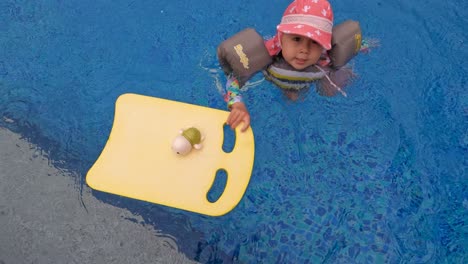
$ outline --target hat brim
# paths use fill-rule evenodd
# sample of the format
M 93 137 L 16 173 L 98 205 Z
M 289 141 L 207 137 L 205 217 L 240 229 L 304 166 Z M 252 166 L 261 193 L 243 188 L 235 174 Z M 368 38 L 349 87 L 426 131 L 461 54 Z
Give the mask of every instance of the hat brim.
M 323 47 L 324 49 L 329 50 L 331 49 L 331 42 L 332 34 L 321 30 L 311 26 L 302 24 L 281 24 L 277 26 L 277 30 L 283 33 L 288 34 L 294 34 L 303 36 L 311 39 L 315 41 Z

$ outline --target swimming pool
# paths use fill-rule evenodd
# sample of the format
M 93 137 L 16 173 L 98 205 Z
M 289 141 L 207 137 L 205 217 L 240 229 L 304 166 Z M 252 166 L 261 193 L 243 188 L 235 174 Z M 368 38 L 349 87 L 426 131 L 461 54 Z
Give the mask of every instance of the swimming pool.
M 235 262 L 260 263 L 466 263 L 468 197 L 467 192 L 467 85 L 466 46 L 467 3 L 463 1 L 442 2 L 431 0 L 373 2 L 359 1 L 333 1 L 336 23 L 350 18 L 360 21 L 365 36 L 379 38 L 382 46 L 354 60 L 354 66 L 360 77 L 348 89 L 348 97 L 324 98 L 312 93 L 303 101 L 294 104 L 285 102 L 278 90 L 266 81 L 252 88 L 244 95 L 252 115 L 256 144 L 256 158 L 252 178 L 244 198 L 232 212 L 222 217 L 213 218 L 95 192 L 95 196 L 105 202 L 140 214 L 148 224 L 176 238 L 179 247 L 189 258 L 205 263 Z M 0 35 L 0 126 L 16 131 L 45 150 L 55 165 L 76 172 L 76 181 L 84 185 L 84 176 L 103 148 L 111 128 L 115 100 L 121 93 L 133 92 L 222 109 L 226 107 L 217 89 L 216 78 L 220 77 L 214 49 L 221 41 L 246 27 L 255 27 L 264 37 L 273 35 L 276 24 L 289 1 L 240 1 L 227 3 L 210 0 L 200 3 L 193 1 L 81 1 L 77 3 L 66 1 L 22 1 L 4 0 L 0 5 L 0 24 L 5 26 Z

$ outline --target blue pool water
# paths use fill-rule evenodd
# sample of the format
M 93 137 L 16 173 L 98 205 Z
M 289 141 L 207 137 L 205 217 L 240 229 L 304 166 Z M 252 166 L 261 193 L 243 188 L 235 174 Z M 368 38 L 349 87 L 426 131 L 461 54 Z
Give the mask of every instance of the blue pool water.
M 347 89 L 348 97 L 324 98 L 311 92 L 303 102 L 287 103 L 277 89 L 266 81 L 252 88 L 244 95 L 252 116 L 256 145 L 256 160 L 251 181 L 244 197 L 238 206 L 226 216 L 214 218 L 96 192 L 95 196 L 107 203 L 126 208 L 144 217 L 146 223 L 176 238 L 180 250 L 190 258 L 205 263 L 466 263 L 468 205 L 467 182 L 468 114 L 466 28 L 468 24 L 467 1 L 383 1 L 332 1 L 336 24 L 349 18 L 360 21 L 365 36 L 380 39 L 381 46 L 355 59 L 352 63 L 360 77 Z M 288 1 L 202 1 L 115 1 L 2 0 L 0 7 L 0 125 L 20 133 L 45 151 L 56 166 L 76 172 L 78 188 L 87 188 L 83 178 L 104 147 L 112 125 L 115 99 L 122 93 L 137 93 L 222 109 L 226 107 L 218 91 L 216 80 L 223 81 L 216 59 L 216 47 L 222 40 L 247 27 L 255 27 L 263 36 L 271 36 Z

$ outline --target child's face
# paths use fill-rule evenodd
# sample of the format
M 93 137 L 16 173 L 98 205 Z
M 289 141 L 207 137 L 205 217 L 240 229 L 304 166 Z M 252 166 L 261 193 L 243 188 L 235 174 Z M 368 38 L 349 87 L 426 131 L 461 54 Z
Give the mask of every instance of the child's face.
M 309 38 L 300 35 L 292 34 L 288 34 L 284 33 L 281 37 L 282 54 L 284 59 L 294 68 L 297 70 L 302 70 L 312 65 L 316 64 L 320 57 L 323 49 L 318 43 Z

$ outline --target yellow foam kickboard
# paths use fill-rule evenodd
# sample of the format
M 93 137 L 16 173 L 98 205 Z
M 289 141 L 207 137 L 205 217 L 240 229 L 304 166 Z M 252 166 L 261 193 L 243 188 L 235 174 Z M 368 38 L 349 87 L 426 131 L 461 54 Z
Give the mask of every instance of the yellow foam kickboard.
M 212 216 L 224 215 L 233 209 L 240 201 L 249 183 L 254 161 L 254 136 L 251 128 L 242 133 L 237 127 L 235 133 L 235 144 L 232 152 L 227 153 L 222 150 L 224 135 L 224 128 L 229 112 L 216 109 L 136 94 L 124 94 L 117 99 L 113 126 L 106 145 L 98 159 L 87 173 L 86 182 L 93 189 Z M 186 156 L 176 155 L 171 148 L 172 142 L 182 128 L 197 127 L 204 137 L 201 150 L 194 149 Z M 217 170 L 224 169 L 227 175 L 225 188 L 219 199 L 212 203 L 207 200 L 207 194 L 215 181 Z

